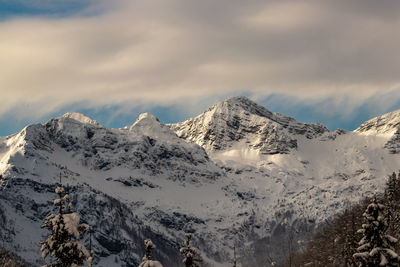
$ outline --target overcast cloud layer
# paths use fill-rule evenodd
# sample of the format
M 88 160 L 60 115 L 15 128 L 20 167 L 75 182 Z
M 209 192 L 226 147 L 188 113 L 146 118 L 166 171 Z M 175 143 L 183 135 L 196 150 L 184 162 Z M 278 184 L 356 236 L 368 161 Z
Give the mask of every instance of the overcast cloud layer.
M 23 105 L 28 112 L 22 112 L 21 116 L 39 117 L 72 104 L 86 107 L 152 105 L 170 105 L 184 101 L 190 103 L 207 99 L 211 96 L 249 95 L 255 99 L 261 99 L 273 93 L 285 94 L 300 98 L 312 99 L 349 97 L 355 106 L 378 93 L 392 92 L 400 86 L 400 57 L 398 53 L 400 45 L 400 0 L 337 0 L 333 1 L 317 0 L 268 1 L 210 0 L 195 1 L 179 0 L 153 0 L 149 1 L 111 1 L 119 5 L 110 6 L 110 1 L 94 1 L 89 7 L 74 14 L 57 18 L 53 16 L 30 16 L 10 18 L 0 21 L 0 116 Z M 37 1 L 39 6 L 47 1 Z

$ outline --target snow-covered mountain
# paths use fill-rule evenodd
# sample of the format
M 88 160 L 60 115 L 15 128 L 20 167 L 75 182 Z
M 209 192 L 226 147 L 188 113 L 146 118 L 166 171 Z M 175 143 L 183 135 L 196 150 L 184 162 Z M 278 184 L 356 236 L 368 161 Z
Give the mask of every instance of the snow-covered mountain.
M 315 138 L 328 131 L 326 127 L 319 125 L 301 123 L 291 118 L 278 113 L 274 113 L 244 97 L 235 97 L 216 104 L 201 115 L 181 123 L 170 125 L 171 129 L 176 132 L 179 136 L 190 142 L 193 142 L 205 148 L 207 152 L 211 152 L 223 150 L 241 149 L 245 147 L 250 149 L 258 154 L 285 154 L 289 153 L 291 149 L 297 148 L 297 140 L 293 136 L 301 135 L 311 139 Z
M 230 266 L 233 244 L 237 246 L 240 262 L 245 266 L 265 266 L 271 259 L 279 262 L 327 219 L 363 197 L 382 190 L 388 174 L 399 169 L 400 156 L 397 152 L 400 147 L 400 112 L 392 112 L 364 123 L 354 132 L 339 130 L 332 132 L 322 125 L 302 123 L 284 115 L 272 112 L 244 97 L 236 97 L 218 103 L 199 116 L 177 124 L 164 125 L 149 113 L 140 115 L 133 125 L 118 129 L 110 129 L 81 114 L 69 113 L 42 124 L 31 125 L 14 135 L 0 138 L 0 172 L 9 182 L 8 187 L 0 192 L 0 235 L 6 242 L 2 245 L 34 264 L 41 263 L 38 243 L 46 232 L 39 229 L 43 218 L 52 210 L 51 199 L 55 197 L 54 188 L 60 174 L 65 185 L 69 184 L 74 206 L 85 222 L 92 226 L 92 240 L 96 266 L 137 266 L 143 254 L 142 241 L 149 236 L 157 246 L 157 257 L 166 267 L 179 266 L 181 260 L 178 250 L 184 238 L 184 232 L 194 232 L 194 245 L 198 246 L 208 266 Z M 90 242 L 87 234 L 84 242 Z

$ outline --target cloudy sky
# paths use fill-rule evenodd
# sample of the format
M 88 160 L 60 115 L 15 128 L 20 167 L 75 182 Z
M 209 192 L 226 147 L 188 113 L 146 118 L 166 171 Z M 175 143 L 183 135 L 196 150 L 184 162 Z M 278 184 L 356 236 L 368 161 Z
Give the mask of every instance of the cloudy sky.
M 302 121 L 322 123 L 332 130 L 339 128 L 352 130 L 369 118 L 400 108 L 400 1 L 396 0 L 274 0 L 205 0 L 199 1 L 171 0 L 0 0 L 0 136 L 17 132 L 27 124 L 41 122 L 69 111 L 82 112 L 110 127 L 120 127 L 133 123 L 139 113 L 149 111 L 165 122 L 176 122 L 198 114 L 216 102 L 237 95 L 247 96 L 271 110 L 283 113 Z

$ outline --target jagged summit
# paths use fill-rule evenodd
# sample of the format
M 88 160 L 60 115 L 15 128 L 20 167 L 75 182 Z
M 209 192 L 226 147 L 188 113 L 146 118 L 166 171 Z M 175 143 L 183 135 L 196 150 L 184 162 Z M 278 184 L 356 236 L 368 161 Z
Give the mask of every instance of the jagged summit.
M 68 118 L 73 119 L 79 122 L 84 123 L 98 125 L 100 124 L 95 120 L 93 120 L 89 117 L 81 113 L 75 112 L 68 112 L 61 116 L 61 118 Z
M 219 102 L 212 106 L 209 110 L 216 110 L 220 112 L 231 112 L 240 109 L 242 109 L 252 114 L 255 114 L 266 117 L 273 117 L 273 113 L 264 107 L 258 104 L 246 97 L 242 96 L 236 96 L 238 97 L 233 97 L 228 99 L 224 101 Z
M 304 130 L 296 131 L 296 128 L 301 128 L 306 125 L 311 126 L 317 128 L 322 132 L 329 131 L 325 126 L 318 124 L 313 124 L 303 123 L 293 118 L 276 112 L 272 112 L 263 106 L 260 105 L 246 97 L 242 96 L 233 97 L 215 104 L 202 114 L 195 118 L 197 118 L 205 115 L 216 114 L 225 114 L 225 116 L 232 116 L 230 117 L 240 116 L 247 117 L 252 116 L 264 118 L 277 123 L 285 128 L 289 128 L 297 134 L 303 134 Z
M 203 147 L 208 151 L 223 150 L 230 150 L 240 142 L 242 146 L 241 150 L 248 149 L 259 152 L 263 154 L 284 154 L 297 147 L 297 140 L 292 136 L 299 135 L 305 136 L 310 139 L 320 135 L 329 130 L 325 126 L 319 125 L 301 123 L 290 117 L 277 113 L 273 113 L 264 107 L 259 105 L 245 97 L 233 97 L 214 105 L 202 114 L 196 117 L 180 123 L 169 125 L 176 133 L 179 136 L 190 142 L 194 142 Z
M 156 117 L 152 114 L 147 112 L 139 115 L 135 122 L 132 126 L 133 127 L 138 124 L 161 124 L 157 117 Z
M 389 134 L 387 135 L 395 134 L 400 128 L 400 110 L 395 110 L 397 111 L 390 112 L 385 114 L 371 119 L 365 122 L 358 127 L 355 131 L 356 132 L 368 135 L 374 135 Z

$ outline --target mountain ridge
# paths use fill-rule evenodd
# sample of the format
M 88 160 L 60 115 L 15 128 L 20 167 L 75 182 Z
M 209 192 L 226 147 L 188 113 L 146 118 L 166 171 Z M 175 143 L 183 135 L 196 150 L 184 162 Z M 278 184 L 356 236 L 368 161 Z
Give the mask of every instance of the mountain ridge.
M 297 147 L 297 142 L 289 135 L 293 134 L 304 135 L 310 139 L 329 131 L 327 128 L 321 125 L 301 123 L 290 117 L 277 113 L 273 113 L 252 101 L 244 97 L 235 97 L 218 103 L 213 106 L 203 113 L 196 117 L 180 123 L 172 124 L 167 125 L 182 138 L 188 141 L 194 142 L 209 151 L 224 149 L 231 146 L 230 143 L 242 140 L 247 134 L 252 134 L 251 140 L 243 140 L 252 144 L 248 145 L 265 154 L 270 154 L 289 153 L 290 150 Z
M 177 250 L 185 232 L 192 232 L 209 266 L 227 266 L 232 256 L 232 248 L 235 244 L 243 266 L 260 266 L 268 260 L 267 253 L 259 253 L 260 249 L 269 253 L 272 258 L 281 259 L 287 254 L 289 235 L 293 235 L 291 247 L 295 248 L 339 210 L 369 194 L 382 190 L 385 176 L 399 168 L 400 156 L 395 150 L 400 144 L 395 136 L 368 134 L 338 130 L 331 132 L 323 125 L 302 123 L 292 118 L 270 111 L 246 98 L 237 97 L 216 104 L 198 116 L 177 124 L 164 125 L 153 115 L 144 112 L 131 126 L 118 129 L 106 128 L 83 114 L 73 113 L 52 119 L 45 123 L 27 126 L 21 132 L 0 139 L 0 173 L 10 182 L 8 190 L 0 192 L 0 213 L 5 215 L 6 221 L 22 222 L 23 226 L 4 225 L 0 237 L 10 240 L 8 248 L 32 263 L 43 264 L 34 244 L 43 232 L 28 233 L 40 228 L 40 222 L 51 209 L 50 201 L 54 194 L 50 189 L 58 180 L 59 174 L 77 193 L 75 204 L 82 213 L 81 218 L 93 226 L 96 231 L 113 233 L 110 237 L 103 234 L 94 235 L 95 260 L 96 266 L 136 266 L 142 257 L 138 238 L 145 238 L 140 231 L 154 237 L 154 242 L 168 242 L 169 246 Z M 164 267 L 173 267 L 181 262 L 180 255 L 171 253 L 171 257 L 163 254 Z M 132 215 L 119 219 L 114 225 L 112 213 L 116 207 Z M 102 214 L 93 209 L 84 209 L 89 205 L 108 212 Z M 136 245 L 123 246 L 114 239 Z M 25 234 L 33 241 L 24 243 Z
M 394 110 L 396 111 L 389 112 L 384 114 L 368 120 L 360 125 L 355 131 L 360 133 L 367 134 L 376 134 L 374 135 L 381 134 L 393 134 L 397 132 L 400 128 L 400 110 Z

